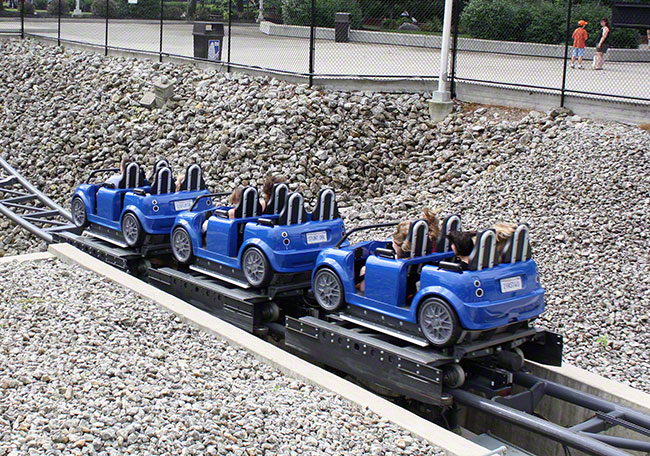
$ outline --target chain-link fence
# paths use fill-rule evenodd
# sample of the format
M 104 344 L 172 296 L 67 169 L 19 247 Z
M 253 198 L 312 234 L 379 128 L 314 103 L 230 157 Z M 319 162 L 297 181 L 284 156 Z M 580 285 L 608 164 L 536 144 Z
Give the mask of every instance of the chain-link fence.
M 9 0 L 4 0 L 0 29 L 72 42 L 91 44 L 109 49 L 125 49 L 149 53 L 162 61 L 167 55 L 216 61 L 225 65 L 228 71 L 240 67 L 310 77 L 355 78 L 436 79 L 439 72 L 444 0 L 217 0 Z M 647 43 L 650 26 L 650 0 L 632 0 L 633 12 L 623 19 L 612 0 L 454 0 L 451 75 L 452 81 L 527 89 L 558 94 L 563 99 L 566 94 L 650 102 L 650 49 Z

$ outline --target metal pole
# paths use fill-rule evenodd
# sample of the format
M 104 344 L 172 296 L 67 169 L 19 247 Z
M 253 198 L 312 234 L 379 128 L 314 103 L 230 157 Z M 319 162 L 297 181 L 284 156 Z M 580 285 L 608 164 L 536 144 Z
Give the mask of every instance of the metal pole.
M 61 0 L 58 0 L 58 21 L 57 40 L 57 45 L 61 47 Z
M 160 5 L 160 35 L 159 56 L 159 62 L 162 62 L 163 42 L 163 32 L 164 10 L 164 4 L 163 0 L 161 0 Z
M 264 19 L 263 9 L 264 7 L 264 0 L 260 0 L 259 9 L 258 15 L 257 22 L 260 23 L 265 20 Z
M 566 79 L 568 60 L 568 49 L 570 37 L 571 17 L 572 4 L 572 0 L 569 0 L 568 6 L 567 19 L 566 32 L 565 45 L 564 56 L 563 73 L 561 91 L 561 95 L 560 106 L 564 108 L 565 98 Z
M 232 0 L 229 0 L 228 4 L 229 8 L 228 13 L 228 36 L 227 59 L 227 72 L 231 72 L 230 62 L 231 64 L 231 48 L 232 32 L 231 34 L 232 26 Z
M 310 38 L 309 61 L 309 87 L 312 87 L 313 83 L 314 63 L 315 41 L 315 0 L 311 0 L 311 11 Z
M 106 0 L 105 21 L 105 56 L 109 55 L 108 54 L 108 39 L 109 19 L 109 0 Z
M 449 59 L 449 53 L 451 29 L 452 10 L 453 6 L 453 0 L 445 0 L 445 7 L 443 25 L 442 41 L 441 46 L 440 69 L 440 73 L 438 85 L 438 92 L 447 92 Z
M 24 39 L 24 4 L 25 0 L 20 0 L 21 2 L 21 39 Z M 2 1 L 4 0 L 0 0 Z
M 456 98 L 455 80 L 456 66 L 457 52 L 457 48 L 459 25 L 458 26 L 459 18 L 459 12 L 460 8 L 459 3 L 455 3 L 453 10 L 453 32 L 452 53 L 451 76 L 451 97 Z

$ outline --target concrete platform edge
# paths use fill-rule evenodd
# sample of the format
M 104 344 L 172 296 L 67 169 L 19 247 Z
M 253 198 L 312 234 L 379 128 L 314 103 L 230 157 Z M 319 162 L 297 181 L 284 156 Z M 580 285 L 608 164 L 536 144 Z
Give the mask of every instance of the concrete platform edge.
M 86 269 L 97 273 L 145 298 L 152 300 L 160 307 L 179 316 L 186 321 L 212 333 L 234 345 L 245 349 L 258 359 L 273 366 L 289 376 L 333 392 L 362 407 L 369 409 L 416 436 L 442 449 L 450 455 L 467 456 L 486 456 L 492 454 L 490 451 L 465 439 L 458 435 L 433 424 L 414 414 L 354 384 L 282 350 L 240 329 L 202 311 L 181 300 L 108 265 L 67 244 L 56 244 L 49 247 L 51 253 L 66 263 L 78 265 Z

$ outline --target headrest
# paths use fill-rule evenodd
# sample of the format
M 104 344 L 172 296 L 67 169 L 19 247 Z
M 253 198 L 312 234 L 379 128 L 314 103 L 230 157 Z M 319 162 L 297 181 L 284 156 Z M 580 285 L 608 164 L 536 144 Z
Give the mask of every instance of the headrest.
M 197 164 L 191 164 L 187 169 L 185 177 L 181 184 L 179 191 L 197 191 L 206 189 L 206 185 L 203 176 L 201 167 Z
M 143 170 L 137 162 L 129 162 L 126 166 L 122 178 L 119 183 L 118 188 L 121 189 L 135 188 L 143 186 L 145 183 L 145 176 Z
M 172 193 L 174 185 L 172 172 L 170 168 L 164 167 L 160 167 L 155 173 L 153 182 L 151 186 L 151 194 L 161 194 Z
M 429 240 L 428 235 L 428 222 L 423 219 L 412 222 L 409 229 L 408 238 L 410 240 L 411 248 L 410 257 L 412 258 L 424 256 L 428 253 L 428 244 Z
M 163 168 L 169 168 L 171 171 L 171 167 L 167 159 L 159 159 L 155 162 L 151 176 L 149 180 L 151 181 L 155 180 L 156 175 L 159 170 Z
M 440 253 L 445 252 L 451 251 L 451 244 L 447 238 L 447 235 L 453 231 L 462 231 L 460 217 L 457 215 L 450 215 L 445 218 L 442 223 L 441 230 L 440 234 L 436 242 L 436 252 Z
M 289 189 L 286 183 L 279 183 L 273 185 L 271 196 L 266 205 L 264 212 L 264 214 L 270 215 L 275 214 L 280 214 L 286 202 L 289 193 Z
M 260 216 L 262 213 L 262 209 L 258 197 L 257 189 L 253 187 L 245 187 L 242 191 L 241 198 L 234 211 L 235 218 L 246 218 Z
M 335 192 L 330 188 L 320 190 L 315 206 L 311 214 L 311 221 L 317 221 L 332 220 L 340 217 L 336 200 Z
M 532 256 L 529 239 L 529 227 L 525 224 L 520 224 L 508 240 L 505 245 L 500 259 L 502 263 L 514 263 L 518 261 L 524 261 L 529 260 Z
M 289 194 L 283 209 L 279 216 L 278 225 L 294 225 L 303 223 L 308 221 L 308 216 L 306 211 L 304 208 L 304 197 L 299 193 L 295 192 Z
M 494 266 L 496 246 L 496 234 L 494 230 L 489 229 L 478 233 L 477 234 L 473 249 L 469 257 L 469 270 L 475 270 L 480 271 Z

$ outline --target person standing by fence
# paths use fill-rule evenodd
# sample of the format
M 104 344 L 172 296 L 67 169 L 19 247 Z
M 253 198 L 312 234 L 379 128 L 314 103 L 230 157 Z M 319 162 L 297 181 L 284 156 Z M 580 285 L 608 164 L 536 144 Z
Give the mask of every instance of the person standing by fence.
M 584 27 L 589 23 L 581 19 L 578 23 L 578 28 L 575 29 L 572 36 L 574 40 L 573 47 L 571 63 L 571 68 L 575 68 L 575 62 L 577 57 L 578 63 L 577 68 L 581 69 L 583 68 L 582 64 L 585 53 L 586 40 L 588 39 L 588 33 Z
M 604 55 L 609 47 L 609 38 L 611 30 L 609 26 L 608 19 L 605 17 L 603 17 L 600 22 L 601 28 L 601 33 L 598 40 L 596 47 L 596 53 L 594 58 L 593 67 L 594 70 L 602 70 L 604 62 Z

